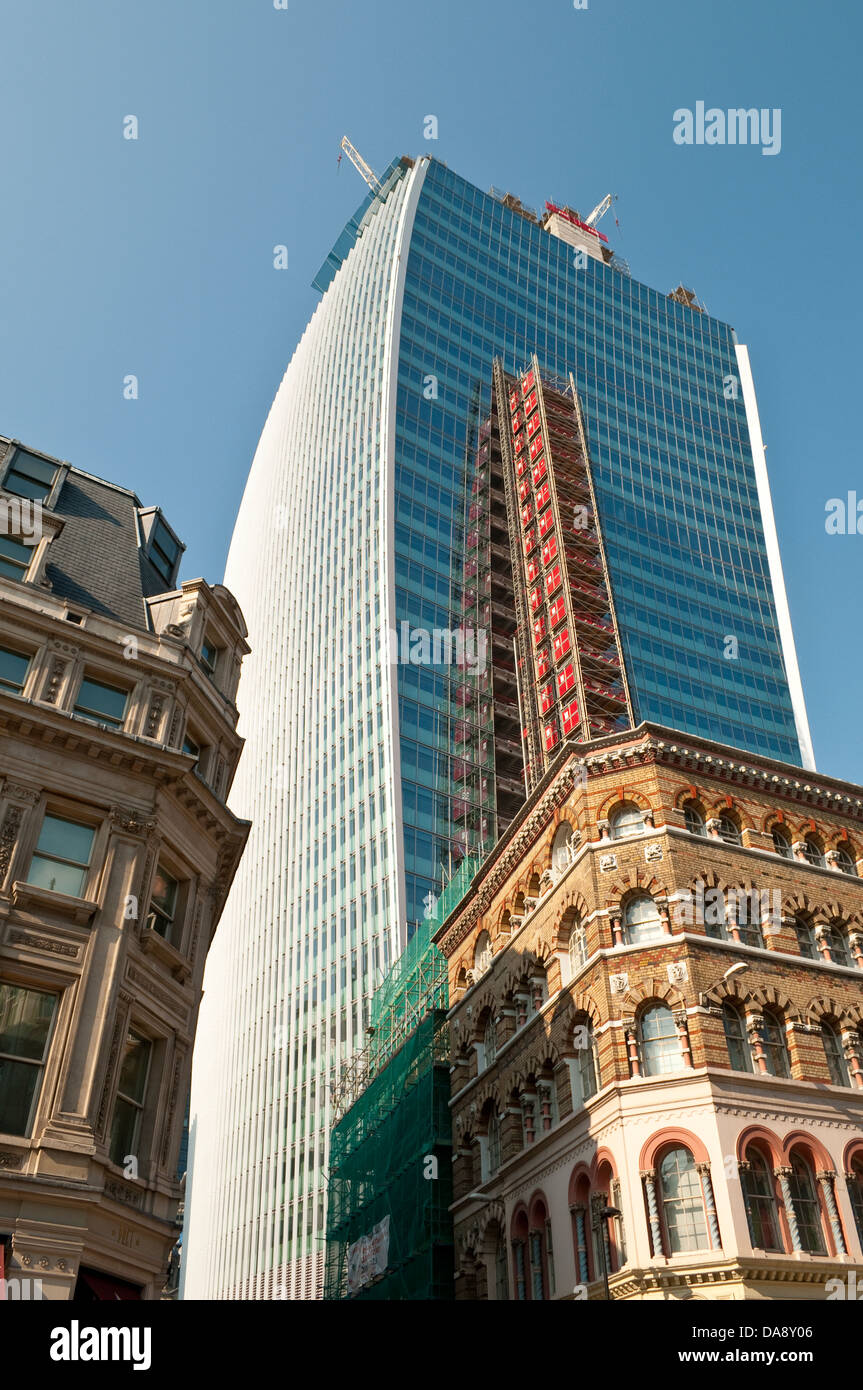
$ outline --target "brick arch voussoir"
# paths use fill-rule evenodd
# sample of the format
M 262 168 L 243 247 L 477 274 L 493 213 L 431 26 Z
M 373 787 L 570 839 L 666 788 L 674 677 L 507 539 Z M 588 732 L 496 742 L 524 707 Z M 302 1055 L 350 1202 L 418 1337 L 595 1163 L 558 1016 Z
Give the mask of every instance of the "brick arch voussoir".
M 636 806 L 639 810 L 654 813 L 654 807 L 646 796 L 638 790 L 618 787 L 608 794 L 601 804 L 597 814 L 597 820 L 608 819 L 609 815 L 615 808 L 623 803 L 630 803 Z
M 628 1022 L 632 1022 L 645 1004 L 654 1000 L 674 1011 L 684 1008 L 686 1004 L 686 999 L 676 986 L 657 976 L 637 986 L 627 994 L 622 1011 L 623 1018 Z
M 808 1016 L 814 1023 L 819 1023 L 824 1019 L 834 1019 L 841 1025 L 848 1025 L 857 1022 L 850 1017 L 847 1004 L 826 995 L 821 995 L 813 998 L 808 1003 L 804 1012 L 804 1016 Z
M 748 999 L 751 1003 L 764 1007 L 772 1007 L 780 1010 L 787 1019 L 794 1017 L 797 1011 L 789 995 L 776 986 L 757 986 L 750 991 Z
M 577 1020 L 586 1016 L 597 1029 L 600 1025 L 602 1020 L 599 1006 L 593 996 L 589 992 L 581 991 L 574 994 L 567 1002 L 562 1014 L 565 1025 L 567 1031 L 571 1031 L 576 1025 Z
M 816 906 L 804 891 L 797 889 L 786 893 L 783 898 L 783 915 L 804 917 L 809 918 L 817 910 Z
M 649 867 L 643 867 L 639 865 L 632 871 L 621 873 L 610 889 L 611 896 L 606 900 L 609 908 L 621 906 L 625 898 L 635 892 L 646 892 L 659 901 L 668 897 L 668 888 L 666 883 L 656 877 Z
M 741 828 L 752 830 L 756 828 L 756 824 L 753 818 L 733 796 L 730 807 L 724 796 L 717 800 L 711 800 L 708 804 L 708 818 L 717 818 L 730 812 L 738 817 Z

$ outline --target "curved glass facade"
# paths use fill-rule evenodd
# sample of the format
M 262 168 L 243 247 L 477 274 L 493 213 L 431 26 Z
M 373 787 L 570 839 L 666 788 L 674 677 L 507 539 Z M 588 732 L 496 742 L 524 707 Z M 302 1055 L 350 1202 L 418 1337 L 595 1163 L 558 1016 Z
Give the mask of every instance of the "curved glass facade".
M 513 374 L 535 353 L 548 376 L 574 375 L 583 404 L 620 631 L 637 716 L 799 765 L 808 742 L 801 696 L 791 700 L 786 664 L 796 673 L 788 621 L 777 622 L 775 535 L 750 440 L 755 398 L 743 401 L 734 333 L 728 326 L 595 261 L 435 162 L 391 165 L 382 197 L 368 198 L 346 227 L 315 282 L 324 294 L 281 384 L 256 453 L 233 539 L 225 580 L 245 610 L 252 648 L 240 690 L 241 724 L 247 743 L 235 787 L 234 810 L 253 819 L 252 834 L 208 961 L 193 1075 L 185 1280 L 186 1297 L 314 1297 L 321 1283 L 329 1087 L 340 1062 L 362 1046 L 369 996 L 469 839 L 493 833 L 480 804 L 464 806 L 464 769 L 455 778 L 456 686 L 446 666 L 389 657 L 387 632 L 451 630 L 459 625 L 463 469 L 478 416 L 489 397 L 494 356 Z

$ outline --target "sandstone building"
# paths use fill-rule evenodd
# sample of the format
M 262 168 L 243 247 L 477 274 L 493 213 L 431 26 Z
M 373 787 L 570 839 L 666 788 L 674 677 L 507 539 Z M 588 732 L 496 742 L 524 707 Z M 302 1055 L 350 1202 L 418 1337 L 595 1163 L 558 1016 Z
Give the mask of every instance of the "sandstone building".
M 808 1299 L 824 1297 L 827 1280 L 863 1276 L 863 881 L 863 789 L 651 724 L 583 744 L 566 743 L 435 938 L 448 960 L 453 1054 L 452 1097 L 457 1297 L 464 1299 L 595 1299 L 629 1299 Z
M 250 828 L 225 807 L 240 750 L 235 697 L 247 636 L 242 614 L 228 590 L 198 580 L 176 583 L 183 548 L 158 508 L 143 507 L 134 493 L 0 437 L 0 1003 L 0 1250 L 8 1295 L 81 1300 L 159 1297 L 177 1231 L 177 1167 L 205 957 Z

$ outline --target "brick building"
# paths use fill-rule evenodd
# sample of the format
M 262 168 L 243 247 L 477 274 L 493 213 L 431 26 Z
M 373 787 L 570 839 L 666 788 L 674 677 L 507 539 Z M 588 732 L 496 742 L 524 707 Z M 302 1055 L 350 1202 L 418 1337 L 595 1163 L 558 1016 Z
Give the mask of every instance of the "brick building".
M 435 938 L 448 959 L 453 1041 L 452 1099 L 457 1296 L 463 1299 L 603 1298 L 605 1273 L 612 1299 L 823 1298 L 827 1279 L 863 1276 L 863 884 L 863 789 L 649 724 L 588 743 L 565 745 Z
M 205 958 L 249 830 L 225 806 L 240 751 L 235 696 L 246 645 L 243 616 L 228 590 L 199 581 L 176 582 L 183 548 L 158 508 L 145 508 L 130 491 L 0 437 L 0 970 L 0 1278 L 0 1294 L 83 1300 L 159 1297 L 177 1234 L 178 1162 Z

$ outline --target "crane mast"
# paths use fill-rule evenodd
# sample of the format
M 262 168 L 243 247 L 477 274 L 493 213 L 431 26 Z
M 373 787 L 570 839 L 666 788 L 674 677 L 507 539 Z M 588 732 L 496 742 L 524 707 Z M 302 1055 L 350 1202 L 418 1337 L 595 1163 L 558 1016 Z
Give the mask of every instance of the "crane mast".
M 375 194 L 379 194 L 382 190 L 381 182 L 370 166 L 362 157 L 348 138 L 343 136 L 340 147 L 343 152 L 347 154 L 352 163 Z

